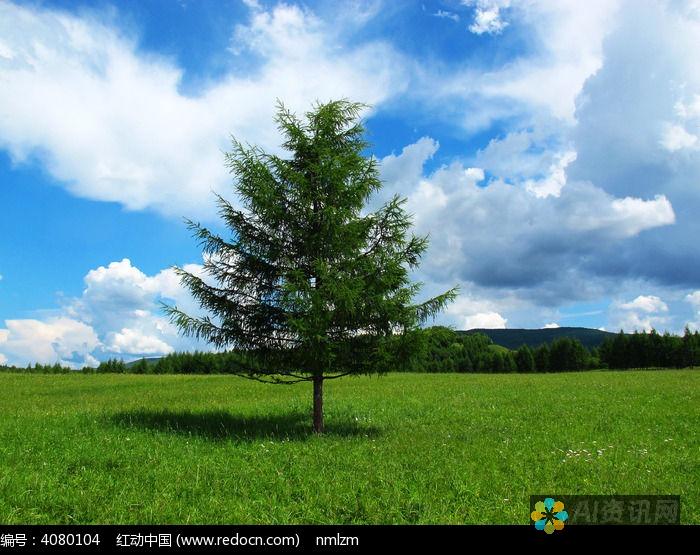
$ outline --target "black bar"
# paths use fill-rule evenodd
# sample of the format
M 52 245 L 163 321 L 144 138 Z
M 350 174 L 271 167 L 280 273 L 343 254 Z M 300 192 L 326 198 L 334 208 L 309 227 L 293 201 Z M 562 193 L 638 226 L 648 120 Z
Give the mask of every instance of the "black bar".
M 700 526 L 680 525 L 653 526 L 611 525 L 571 525 L 550 535 L 537 530 L 531 525 L 323 525 L 15 525 L 0 525 L 0 554 L 23 553 L 205 553 L 239 552 L 258 553 L 359 553 L 378 550 L 391 552 L 412 551 L 435 553 L 464 553 L 485 547 L 522 549 L 525 545 L 548 549 L 571 545 L 600 548 L 612 540 L 616 545 L 621 542 L 628 547 L 635 545 L 647 547 L 655 543 L 669 547 L 670 543 L 697 541 L 700 537 Z M 274 545 L 280 538 L 288 538 L 289 545 Z M 171 539 L 169 547 L 162 542 L 167 536 Z M 16 540 L 23 535 L 25 539 L 23 546 Z

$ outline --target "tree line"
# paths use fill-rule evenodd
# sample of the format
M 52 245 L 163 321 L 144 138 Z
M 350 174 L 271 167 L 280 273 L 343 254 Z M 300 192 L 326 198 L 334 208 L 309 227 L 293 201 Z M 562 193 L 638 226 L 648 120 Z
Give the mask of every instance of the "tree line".
M 672 335 L 668 333 L 660 334 L 655 330 L 645 333 L 636 332 L 632 334 L 619 333 L 613 338 L 606 339 L 598 350 L 601 362 L 610 368 L 628 369 L 635 368 L 680 368 L 696 366 L 700 366 L 700 335 L 699 331 L 692 332 L 687 328 L 682 336 Z
M 700 334 L 686 329 L 683 336 L 660 334 L 654 330 L 648 333 L 618 334 L 604 341 L 599 348 L 588 350 L 577 339 L 560 338 L 533 348 L 525 344 L 516 350 L 508 350 L 495 344 L 484 334 L 464 334 L 442 326 L 434 326 L 414 332 L 411 340 L 418 346 L 410 363 L 393 371 L 439 373 L 453 372 L 470 373 L 533 373 L 579 371 L 604 368 L 617 369 L 672 368 L 700 366 Z M 85 367 L 81 371 L 85 373 L 184 374 L 244 374 L 250 372 L 250 359 L 241 351 L 232 350 L 225 352 L 205 352 L 173 353 L 158 359 L 143 359 L 130 364 L 114 359 L 101 362 L 97 368 Z M 26 368 L 0 366 L 0 371 L 22 371 L 34 373 L 68 373 L 74 371 L 59 364 L 45 365 L 37 364 Z
M 414 360 L 413 365 L 406 371 L 430 372 L 524 373 L 566 371 L 579 371 L 600 367 L 600 362 L 596 355 L 588 351 L 577 339 L 561 338 L 534 348 L 524 344 L 516 350 L 510 350 L 496 345 L 485 334 L 463 334 L 442 326 L 424 329 L 418 356 Z

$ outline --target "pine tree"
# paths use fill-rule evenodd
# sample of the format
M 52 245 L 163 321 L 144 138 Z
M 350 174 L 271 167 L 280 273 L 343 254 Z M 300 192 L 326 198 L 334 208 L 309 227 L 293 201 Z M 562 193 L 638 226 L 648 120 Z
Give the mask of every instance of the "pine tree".
M 247 363 L 246 377 L 276 383 L 313 382 L 313 429 L 319 433 L 323 431 L 323 381 L 347 375 L 380 372 L 409 361 L 412 350 L 411 334 L 456 296 L 455 288 L 420 304 L 413 301 L 421 286 L 409 280 L 409 269 L 415 269 L 428 245 L 427 238 L 410 234 L 411 220 L 403 208 L 405 200 L 396 196 L 375 212 L 362 213 L 368 200 L 381 186 L 376 159 L 362 155 L 368 145 L 360 115 L 365 106 L 343 100 L 316 105 L 302 120 L 279 104 L 276 120 L 290 158 L 279 157 L 233 139 L 233 149 L 225 158 L 233 177 L 241 208 L 217 194 L 219 213 L 231 233 L 224 238 L 193 222 L 188 223 L 203 248 L 205 279 L 176 267 L 182 282 L 209 315 L 195 318 L 174 307 L 165 307 L 173 322 L 187 335 L 205 340 L 218 348 L 235 348 L 245 355 Z
M 534 353 L 535 363 L 535 367 L 537 372 L 550 372 L 550 350 L 548 344 L 545 343 L 536 348 Z
M 535 371 L 535 361 L 532 349 L 528 345 L 524 344 L 516 351 L 515 358 L 518 372 L 525 373 L 531 373 Z
M 142 358 L 136 362 L 131 368 L 132 373 L 140 374 L 144 374 L 149 373 L 149 363 L 144 359 L 146 358 Z

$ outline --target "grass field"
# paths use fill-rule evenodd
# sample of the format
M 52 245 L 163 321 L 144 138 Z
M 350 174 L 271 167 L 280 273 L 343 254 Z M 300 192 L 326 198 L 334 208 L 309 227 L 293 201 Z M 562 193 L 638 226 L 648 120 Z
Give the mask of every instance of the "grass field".
M 327 434 L 320 438 L 308 434 L 311 387 L 266 385 L 231 376 L 56 375 L 0 374 L 0 523 L 527 523 L 529 514 L 528 497 L 530 493 L 591 494 L 676 493 L 682 495 L 682 522 L 700 523 L 700 374 L 699 370 L 640 372 L 598 372 L 538 375 L 439 375 L 397 374 L 376 378 L 347 378 L 326 384 Z

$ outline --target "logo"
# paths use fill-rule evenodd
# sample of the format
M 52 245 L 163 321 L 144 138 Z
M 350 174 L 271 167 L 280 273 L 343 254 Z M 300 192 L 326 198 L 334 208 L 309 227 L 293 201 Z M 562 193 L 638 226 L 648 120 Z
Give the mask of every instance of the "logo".
M 547 493 L 543 492 L 535 495 L 530 495 L 530 520 L 534 522 L 535 530 L 542 530 L 549 534 L 564 527 L 564 522 L 568 526 L 583 525 L 680 525 L 680 495 L 629 495 L 625 494 L 603 495 L 575 495 Z
M 546 534 L 551 534 L 556 530 L 563 530 L 565 521 L 570 517 L 565 509 L 564 511 L 564 503 L 560 501 L 555 501 L 552 497 L 548 497 L 541 501 L 535 502 L 535 507 L 531 514 L 531 518 L 534 522 L 534 525 L 537 530 L 543 530 Z

